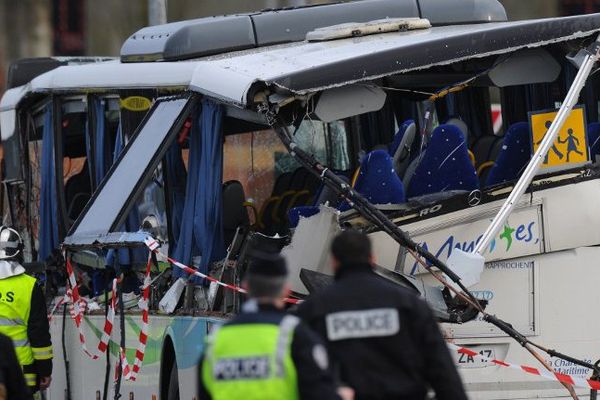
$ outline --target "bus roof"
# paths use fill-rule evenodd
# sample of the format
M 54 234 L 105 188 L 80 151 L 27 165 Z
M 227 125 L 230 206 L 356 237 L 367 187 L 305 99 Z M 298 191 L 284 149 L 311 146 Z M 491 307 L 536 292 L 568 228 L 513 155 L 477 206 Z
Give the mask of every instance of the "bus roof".
M 389 33 L 321 42 L 300 42 L 252 49 L 186 61 L 131 63 L 123 63 L 117 60 L 81 65 L 62 66 L 38 76 L 27 84 L 7 91 L 0 101 L 0 111 L 14 110 L 27 93 L 72 91 L 94 89 L 151 88 L 187 88 L 245 108 L 257 89 L 267 86 L 301 95 L 333 87 L 372 80 L 384 76 L 424 69 L 434 66 L 449 64 L 463 60 L 507 53 L 524 48 L 532 48 L 590 36 L 600 31 L 600 13 L 579 16 L 495 23 L 443 26 L 422 30 Z
M 600 13 L 571 17 L 466 25 L 454 25 L 418 30 L 399 32 L 322 42 L 306 42 L 275 48 L 259 50 L 241 55 L 233 55 L 216 60 L 199 61 L 190 86 L 194 90 L 244 107 L 254 97 L 255 91 L 266 86 L 301 95 L 333 87 L 368 81 L 382 77 L 453 63 L 463 60 L 503 54 L 526 48 L 533 48 L 590 36 L 600 31 Z
M 137 88 L 188 88 L 198 62 L 148 63 L 124 64 L 117 60 L 82 65 L 74 65 L 62 66 L 40 75 L 24 85 L 7 90 L 0 101 L 0 112 L 16 108 L 21 99 L 29 93 L 70 91 L 91 89 L 102 90 Z
M 465 24 L 506 21 L 506 12 L 498 0 L 362 0 L 296 7 L 250 13 L 196 19 L 143 28 L 132 35 L 123 45 L 121 51 L 121 60 L 125 62 L 156 61 L 174 61 L 224 53 L 236 50 L 257 48 L 285 43 L 303 41 L 307 33 L 315 29 L 342 23 L 360 23 L 387 18 L 426 18 L 434 25 Z

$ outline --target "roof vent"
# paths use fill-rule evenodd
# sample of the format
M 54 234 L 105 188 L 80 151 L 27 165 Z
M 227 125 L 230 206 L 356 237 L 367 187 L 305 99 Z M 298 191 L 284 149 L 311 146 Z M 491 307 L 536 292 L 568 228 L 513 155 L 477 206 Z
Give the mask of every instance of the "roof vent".
M 308 33 L 305 38 L 309 41 L 323 41 L 369 35 L 382 33 L 432 28 L 429 20 L 417 18 L 396 18 L 394 19 L 384 19 L 362 23 L 346 23 L 317 29 Z

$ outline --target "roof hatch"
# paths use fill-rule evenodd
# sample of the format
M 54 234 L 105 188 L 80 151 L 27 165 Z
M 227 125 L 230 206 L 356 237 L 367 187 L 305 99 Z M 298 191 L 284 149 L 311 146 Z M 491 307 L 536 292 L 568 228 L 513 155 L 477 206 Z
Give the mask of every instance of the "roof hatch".
M 392 19 L 385 19 L 361 23 L 346 23 L 317 29 L 308 33 L 305 38 L 309 41 L 320 41 L 331 40 L 390 32 L 423 29 L 427 29 L 431 27 L 430 23 L 427 19 L 413 18 L 394 18 Z

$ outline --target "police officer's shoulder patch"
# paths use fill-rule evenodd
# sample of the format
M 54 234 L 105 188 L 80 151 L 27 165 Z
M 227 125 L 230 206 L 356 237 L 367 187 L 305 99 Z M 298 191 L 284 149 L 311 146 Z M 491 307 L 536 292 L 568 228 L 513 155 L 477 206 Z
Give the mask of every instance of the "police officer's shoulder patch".
M 323 345 L 318 344 L 313 347 L 312 354 L 314 360 L 316 364 L 321 370 L 325 370 L 328 369 L 329 365 L 329 361 L 327 351 Z
M 348 311 L 339 312 L 328 314 L 326 318 L 327 337 L 331 341 L 357 338 L 383 337 L 396 335 L 400 330 L 400 320 L 398 311 L 394 308 L 379 308 L 375 309 Z

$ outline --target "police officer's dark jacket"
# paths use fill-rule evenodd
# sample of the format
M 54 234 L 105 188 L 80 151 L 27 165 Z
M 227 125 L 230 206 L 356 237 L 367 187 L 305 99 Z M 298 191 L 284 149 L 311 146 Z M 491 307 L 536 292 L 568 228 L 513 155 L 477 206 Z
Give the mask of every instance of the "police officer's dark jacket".
M 7 391 L 7 399 L 12 400 L 32 400 L 33 397 L 26 385 L 23 374 L 16 355 L 11 339 L 4 335 L 0 334 L 0 384 L 4 385 Z
M 413 293 L 378 276 L 368 264 L 343 265 L 336 275 L 335 284 L 315 294 L 297 308 L 297 314 L 326 340 L 334 369 L 338 369 L 341 381 L 354 388 L 357 400 L 372 399 L 424 399 L 428 388 L 434 389 L 438 400 L 462 400 L 467 398 L 450 354 L 427 304 Z
M 293 337 L 291 345 L 291 355 L 297 375 L 298 395 L 300 400 L 320 400 L 339 399 L 329 366 L 327 352 L 321 339 L 304 324 L 300 321 L 294 328 Z M 244 304 L 242 312 L 225 324 L 229 326 L 247 324 L 268 324 L 279 325 L 287 314 L 272 305 L 264 304 L 259 304 L 253 299 Z M 202 377 L 204 355 L 199 364 L 199 370 L 197 375 L 199 379 L 199 400 L 213 399 Z M 252 341 L 252 337 L 246 337 L 242 340 Z M 240 398 L 244 398 L 244 393 L 239 393 Z

